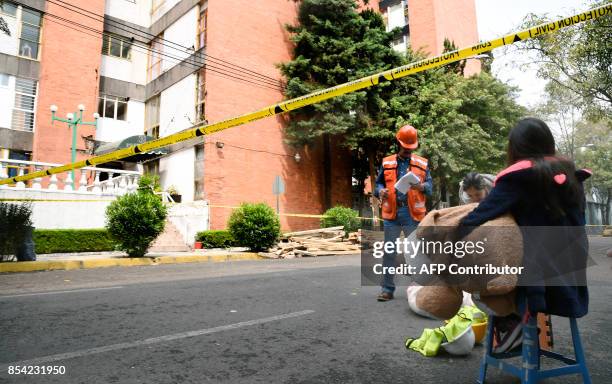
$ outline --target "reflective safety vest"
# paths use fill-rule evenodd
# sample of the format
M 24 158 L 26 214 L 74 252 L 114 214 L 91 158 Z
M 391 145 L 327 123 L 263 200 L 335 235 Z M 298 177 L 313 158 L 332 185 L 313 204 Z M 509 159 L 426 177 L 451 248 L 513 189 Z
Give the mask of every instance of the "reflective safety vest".
M 385 188 L 389 191 L 387 199 L 382 202 L 382 217 L 386 220 L 395 220 L 397 213 L 397 205 L 395 185 L 397 181 L 397 155 L 392 155 L 384 158 L 382 163 L 385 182 Z M 407 203 L 411 215 L 414 220 L 419 222 L 426 216 L 426 208 L 425 204 L 426 200 L 425 194 L 415 188 L 410 188 L 407 194 Z M 409 171 L 418 176 L 422 183 L 426 178 L 426 172 L 428 165 L 428 160 L 413 153 L 410 160 Z

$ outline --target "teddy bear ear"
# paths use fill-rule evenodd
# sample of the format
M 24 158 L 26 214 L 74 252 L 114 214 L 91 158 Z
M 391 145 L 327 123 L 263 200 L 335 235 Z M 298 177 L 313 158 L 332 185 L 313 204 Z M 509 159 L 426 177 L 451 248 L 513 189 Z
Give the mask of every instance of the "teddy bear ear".
M 437 222 L 440 217 L 440 213 L 439 210 L 434 210 L 433 212 L 433 216 L 434 222 Z

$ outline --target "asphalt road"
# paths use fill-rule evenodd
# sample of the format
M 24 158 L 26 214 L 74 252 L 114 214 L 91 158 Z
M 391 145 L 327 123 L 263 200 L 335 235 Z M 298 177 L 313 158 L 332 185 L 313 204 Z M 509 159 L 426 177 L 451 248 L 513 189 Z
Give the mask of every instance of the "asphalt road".
M 483 347 L 478 346 L 469 357 L 457 358 L 442 354 L 433 359 L 403 349 L 405 336 L 418 336 L 424 327 L 436 327 L 438 322 L 417 317 L 408 310 L 404 292 L 400 291 L 396 300 L 386 303 L 376 302 L 377 287 L 360 287 L 359 258 L 352 255 L 311 259 L 248 261 L 213 264 L 191 264 L 0 275 L 0 383 L 420 383 L 474 383 Z M 612 239 L 592 238 L 591 250 L 597 265 L 590 269 L 591 291 L 590 313 L 579 322 L 593 383 L 612 383 L 612 302 L 612 259 L 605 257 L 604 251 L 612 247 Z M 15 365 L 65 366 L 65 375 L 7 375 L 8 366 Z M 567 320 L 556 317 L 553 321 L 557 351 L 570 351 Z M 514 379 L 490 368 L 487 383 L 517 383 Z M 575 376 L 550 383 L 580 383 L 579 377 Z

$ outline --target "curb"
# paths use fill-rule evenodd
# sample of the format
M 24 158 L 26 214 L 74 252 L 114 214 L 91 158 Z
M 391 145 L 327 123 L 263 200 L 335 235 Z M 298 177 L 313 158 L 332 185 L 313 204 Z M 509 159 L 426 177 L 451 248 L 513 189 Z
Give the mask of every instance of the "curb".
M 207 262 L 223 262 L 241 260 L 253 260 L 266 259 L 255 253 L 246 252 L 233 254 L 209 255 L 162 256 L 156 257 L 130 258 L 114 258 L 82 260 L 33 261 L 19 262 L 10 262 L 0 263 L 0 273 L 12 273 L 41 271 L 62 270 L 88 269 L 121 266 L 151 266 L 165 264 L 198 263 Z

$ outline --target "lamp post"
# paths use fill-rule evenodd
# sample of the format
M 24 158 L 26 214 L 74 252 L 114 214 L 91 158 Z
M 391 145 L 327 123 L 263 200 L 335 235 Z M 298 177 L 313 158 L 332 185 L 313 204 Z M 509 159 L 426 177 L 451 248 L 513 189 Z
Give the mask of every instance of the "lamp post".
M 51 105 L 50 108 L 52 115 L 51 122 L 53 125 L 54 121 L 58 121 L 66 123 L 72 130 L 72 137 L 71 160 L 73 164 L 76 160 L 76 148 L 77 130 L 80 125 L 89 125 L 97 127 L 97 123 L 99 116 L 98 112 L 93 114 L 94 120 L 93 122 L 89 122 L 83 121 L 83 111 L 85 110 L 85 106 L 82 104 L 78 104 L 78 112 L 72 113 L 67 113 L 66 118 L 56 117 L 56 113 L 59 108 L 55 105 Z M 72 181 L 72 186 L 74 190 L 75 184 L 75 177 L 74 170 L 71 171 Z

